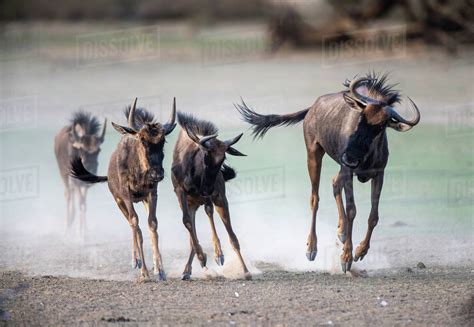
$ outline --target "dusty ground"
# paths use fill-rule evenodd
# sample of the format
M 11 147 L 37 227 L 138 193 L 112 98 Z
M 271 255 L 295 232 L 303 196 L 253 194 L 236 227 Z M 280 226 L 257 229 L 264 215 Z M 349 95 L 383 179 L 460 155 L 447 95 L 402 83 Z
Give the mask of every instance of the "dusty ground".
M 417 268 L 380 271 L 366 278 L 357 278 L 346 275 L 333 275 L 326 273 L 296 273 L 262 268 L 263 273 L 250 281 L 218 279 L 213 281 L 201 279 L 185 282 L 175 279 L 164 282 L 151 282 L 145 283 L 81 279 L 76 278 L 44 276 L 29 277 L 17 272 L 5 271 L 1 273 L 0 285 L 1 293 L 1 325 L 66 325 L 75 324 L 100 325 L 114 323 L 133 325 L 141 324 L 160 325 L 212 324 L 217 325 L 239 324 L 246 325 L 391 325 L 415 326 L 432 325 L 473 325 L 474 312 L 473 271 L 469 268 Z

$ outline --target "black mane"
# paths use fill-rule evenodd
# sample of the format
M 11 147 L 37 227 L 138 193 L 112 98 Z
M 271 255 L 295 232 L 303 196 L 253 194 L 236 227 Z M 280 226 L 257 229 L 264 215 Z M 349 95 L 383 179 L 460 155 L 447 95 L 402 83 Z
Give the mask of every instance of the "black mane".
M 90 113 L 86 112 L 81 109 L 81 110 L 77 111 L 73 114 L 73 118 L 71 120 L 71 125 L 73 129 L 75 127 L 74 126 L 78 124 L 83 127 L 86 134 L 88 135 L 92 135 L 96 134 L 99 130 L 100 126 L 100 124 L 96 117 L 95 117 Z
M 376 73 L 375 71 L 367 73 L 365 77 L 370 80 L 366 84 L 369 91 L 368 95 L 380 100 L 380 96 L 385 100 L 389 106 L 395 103 L 399 103 L 401 100 L 401 95 L 398 90 L 393 89 L 398 84 L 388 84 L 387 82 L 389 77 L 389 73 Z M 346 79 L 346 81 L 342 84 L 346 87 L 349 87 L 351 80 Z M 353 77 L 357 79 L 357 76 Z
M 134 117 L 134 129 L 139 130 L 144 124 L 148 123 L 153 124 L 151 123 L 155 123 L 155 119 L 154 115 L 150 112 L 143 108 L 136 107 Z M 131 109 L 130 105 L 125 108 L 124 113 L 127 120 L 128 120 L 129 114 Z
M 200 120 L 189 114 L 179 112 L 177 113 L 178 121 L 179 125 L 187 131 L 195 135 L 204 136 L 216 134 L 218 131 L 217 127 L 212 123 L 208 121 Z

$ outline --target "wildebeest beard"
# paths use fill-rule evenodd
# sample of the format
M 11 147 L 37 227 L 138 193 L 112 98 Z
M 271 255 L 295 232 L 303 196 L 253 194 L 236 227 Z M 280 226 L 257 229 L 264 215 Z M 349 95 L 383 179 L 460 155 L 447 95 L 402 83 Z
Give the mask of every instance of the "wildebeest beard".
M 359 165 L 362 165 L 369 155 L 370 148 L 373 142 L 376 138 L 385 128 L 385 124 L 377 125 L 372 125 L 368 124 L 364 115 L 362 115 L 357 129 L 355 133 L 350 136 L 346 150 L 345 149 L 345 154 L 349 162 L 359 162 Z

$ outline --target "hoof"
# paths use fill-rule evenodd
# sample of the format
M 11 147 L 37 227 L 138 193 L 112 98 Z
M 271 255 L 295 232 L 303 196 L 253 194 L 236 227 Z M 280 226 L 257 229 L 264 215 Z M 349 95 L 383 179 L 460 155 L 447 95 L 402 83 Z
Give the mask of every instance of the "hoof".
M 142 265 L 142 263 L 140 259 L 138 258 L 132 260 L 132 269 L 141 269 Z
M 365 254 L 360 255 L 362 256 L 355 255 L 354 257 L 354 261 L 356 262 L 360 260 L 361 262 L 365 256 Z
M 341 267 L 343 272 L 346 273 L 348 271 L 350 271 L 352 263 L 352 260 L 351 260 L 347 262 L 341 262 Z
M 224 255 L 220 255 L 220 256 L 215 257 L 215 260 L 218 266 L 223 266 L 224 264 Z
M 313 252 L 308 252 L 307 251 L 306 256 L 309 261 L 314 261 L 317 255 L 317 251 L 311 251 Z
M 338 238 L 342 244 L 344 244 L 346 239 L 346 237 L 344 233 L 340 234 L 338 234 Z
M 160 270 L 156 273 L 155 274 L 156 278 L 160 281 L 166 281 L 166 275 L 164 271 L 162 270 Z
M 191 278 L 191 274 L 187 273 L 184 273 L 182 276 L 181 280 L 186 281 L 190 280 Z
M 250 272 L 246 272 L 244 275 L 244 278 L 247 280 L 252 280 L 252 276 Z
M 203 260 L 200 260 L 200 263 L 202 268 L 206 267 L 207 260 L 207 256 L 204 252 L 203 255 Z

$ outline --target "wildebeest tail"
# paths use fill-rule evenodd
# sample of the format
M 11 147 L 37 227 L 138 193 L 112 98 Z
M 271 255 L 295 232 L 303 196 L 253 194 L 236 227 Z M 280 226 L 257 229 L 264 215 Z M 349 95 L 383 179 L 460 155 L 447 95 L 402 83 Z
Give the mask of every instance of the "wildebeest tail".
M 254 111 L 247 106 L 242 99 L 242 104 L 236 104 L 235 106 L 241 115 L 244 121 L 252 125 L 251 129 L 255 139 L 258 137 L 262 138 L 270 128 L 278 126 L 287 126 L 295 124 L 303 120 L 310 108 L 305 109 L 297 112 L 285 115 L 274 115 L 276 114 L 264 115 L 260 114 Z
M 236 173 L 234 169 L 231 167 L 225 164 L 223 164 L 221 168 L 221 171 L 223 175 L 224 181 L 228 181 L 236 177 Z
M 94 183 L 100 183 L 105 182 L 108 180 L 107 176 L 97 176 L 89 172 L 84 166 L 80 157 L 76 157 L 71 161 L 70 174 L 71 176 L 84 182 L 87 183 L 93 184 Z

